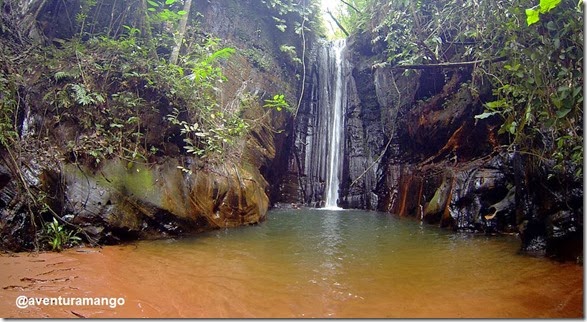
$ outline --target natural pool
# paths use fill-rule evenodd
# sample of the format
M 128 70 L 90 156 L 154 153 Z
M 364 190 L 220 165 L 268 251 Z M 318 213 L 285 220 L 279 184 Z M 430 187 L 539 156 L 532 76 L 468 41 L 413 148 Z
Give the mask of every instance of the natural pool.
M 504 318 L 583 317 L 583 267 L 572 263 L 564 263 L 518 254 L 519 242 L 515 236 L 489 236 L 454 233 L 408 219 L 381 213 L 350 210 L 339 211 L 303 209 L 299 210 L 273 210 L 268 213 L 268 220 L 258 226 L 216 231 L 182 239 L 138 242 L 130 245 L 75 249 L 58 254 L 46 253 L 35 255 L 0 256 L 0 317 L 215 317 L 400 317 L 477 317 Z M 125 304 L 117 307 L 33 306 L 20 310 L 16 307 L 15 300 L 19 295 L 39 297 L 123 297 Z

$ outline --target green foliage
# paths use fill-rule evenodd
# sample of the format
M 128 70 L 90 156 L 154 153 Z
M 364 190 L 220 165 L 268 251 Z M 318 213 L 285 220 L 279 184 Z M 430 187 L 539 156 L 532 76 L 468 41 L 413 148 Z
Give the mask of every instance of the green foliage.
M 350 34 L 356 33 L 370 23 L 372 17 L 366 13 L 368 6 L 372 5 L 375 1 L 371 0 L 348 0 L 347 3 L 351 5 L 351 6 L 345 4 L 341 2 L 338 6 L 332 13 L 335 17 Z M 345 36 L 343 32 L 337 27 L 332 26 L 336 30 L 333 38 L 344 38 Z
M 148 6 L 147 10 L 152 23 L 161 23 L 165 22 L 176 23 L 180 20 L 182 16 L 187 14 L 187 12 L 180 10 L 176 10 L 172 7 L 176 2 L 176 0 L 166 0 L 165 2 L 152 0 L 147 0 Z
M 493 76 L 498 86 L 494 89 L 495 101 L 486 103 L 487 111 L 502 116 L 503 123 L 499 133 L 506 133 L 512 136 L 514 145 L 555 161 L 555 168 L 561 172 L 570 171 L 578 178 L 582 177 L 583 151 L 583 136 L 582 132 L 583 112 L 583 69 L 582 20 L 577 11 L 568 2 L 552 1 L 541 1 L 538 9 L 541 14 L 547 13 L 542 20 L 527 21 L 528 25 L 536 23 L 540 25 L 527 27 L 522 24 L 514 25 L 511 18 L 509 25 L 511 29 L 506 30 L 506 45 L 500 54 L 510 57 L 509 61 L 500 68 L 495 66 L 485 71 Z M 560 10 L 550 11 L 557 6 Z
M 81 238 L 77 236 L 75 231 L 66 229 L 65 227 L 58 222 L 56 218 L 53 218 L 53 221 L 45 224 L 43 228 L 42 235 L 41 239 L 46 241 L 51 248 L 51 250 L 59 252 L 63 250 L 64 248 L 71 247 L 78 244 L 81 240 Z
M 83 34 L 86 25 L 86 21 L 88 17 L 88 14 L 91 9 L 96 6 L 97 2 L 97 0 L 84 0 L 80 1 L 80 9 L 75 18 L 76 21 L 80 27 L 80 34 Z
M 276 26 L 281 32 L 285 32 L 287 28 L 286 20 L 276 17 L 272 17 L 276 22 L 277 23 Z
M 206 83 L 211 83 L 217 80 L 221 80 L 223 77 L 221 69 L 217 66 L 215 64 L 217 61 L 228 58 L 236 52 L 234 48 L 227 47 L 211 52 L 192 64 L 192 74 L 191 78 L 197 82 Z M 209 48 L 214 48 L 217 44 L 213 40 L 206 45 Z
M 547 13 L 551 10 L 558 6 L 561 0 L 540 0 L 540 4 L 530 9 L 526 9 L 525 11 L 527 18 L 527 22 L 528 26 L 538 22 L 540 20 L 539 15 Z
M 179 110 L 175 109 L 167 117 L 168 121 L 173 124 L 180 126 L 182 135 L 184 136 L 185 148 L 186 152 L 202 158 L 207 158 L 213 156 L 219 156 L 222 152 L 227 152 L 229 147 L 234 143 L 236 138 L 240 137 L 246 133 L 249 127 L 247 123 L 241 118 L 237 116 L 228 116 L 221 112 L 209 114 L 210 118 L 202 123 L 190 123 L 179 119 Z
M 318 1 L 275 0 L 261 0 L 273 14 L 272 18 L 276 23 L 276 28 L 282 32 L 292 32 L 300 37 L 304 40 L 304 33 L 308 32 L 311 30 L 319 30 L 321 26 L 319 22 L 318 15 L 320 11 Z M 291 50 L 283 51 L 288 54 L 290 58 L 295 57 L 297 61 L 302 61 L 294 55 L 292 56 Z M 285 44 L 280 47 L 293 48 L 295 53 L 295 49 L 296 47 L 289 44 Z
M 284 95 L 282 94 L 278 94 L 274 96 L 272 97 L 274 98 L 265 100 L 265 104 L 263 106 L 266 108 L 270 108 L 274 109 L 278 111 L 282 111 L 284 109 L 289 112 L 293 112 L 293 108 L 290 105 L 285 99 Z
M 305 9 L 304 6 L 306 5 L 298 1 L 284 0 L 261 0 L 261 2 L 265 4 L 268 8 L 275 10 L 279 16 L 284 16 L 290 13 L 294 12 L 301 13 L 305 10 L 309 10 L 307 4 Z
M 73 90 L 72 94 L 72 98 L 80 105 L 84 106 L 91 105 L 96 105 L 104 103 L 105 101 L 104 97 L 101 94 L 89 92 L 83 84 L 79 84 L 75 83 L 70 85 Z
M 54 48 L 49 60 L 42 63 L 46 66 L 57 66 L 48 73 L 53 75 L 53 81 L 48 81 L 49 86 L 44 90 L 43 101 L 53 113 L 57 124 L 74 121 L 84 133 L 64 145 L 66 149 L 80 158 L 89 157 L 97 164 L 106 158 L 116 155 L 124 158 L 133 159 L 143 156 L 137 149 L 143 134 L 141 127 L 137 122 L 142 101 L 133 91 L 126 92 L 136 85 L 132 83 L 139 74 L 127 71 L 134 67 L 128 62 L 134 60 L 146 61 L 147 51 L 141 49 L 133 37 L 116 40 L 104 37 L 90 39 L 87 43 L 81 43 L 77 40 L 62 43 L 62 49 Z
M 296 52 L 296 48 L 294 46 L 282 45 L 281 44 L 280 49 L 281 51 L 287 54 L 289 58 L 293 63 L 298 64 L 302 64 L 302 62 L 300 58 L 298 56 Z
M 272 58 L 268 54 L 261 50 L 254 48 L 244 49 L 241 53 L 254 65 L 254 66 L 258 68 L 262 71 L 270 71 L 272 64 L 270 60 Z
M 470 66 L 472 76 L 471 89 L 478 94 L 489 81 L 493 91 L 493 97 L 485 103 L 485 111 L 475 117 L 479 120 L 490 119 L 501 122 L 499 132 L 503 138 L 509 140 L 508 148 L 540 156 L 546 161 L 553 161 L 562 172 L 570 172 L 578 178 L 582 177 L 583 149 L 583 7 L 577 7 L 575 1 L 542 0 L 538 6 L 526 11 L 527 2 L 520 0 L 505 2 L 464 0 L 439 0 L 426 2 L 402 1 L 385 2 L 371 1 L 364 13 L 371 25 L 361 25 L 371 34 L 373 47 L 384 52 L 387 60 L 376 65 L 429 64 L 448 62 L 488 61 Z M 497 59 L 505 62 L 489 63 Z
M 77 39 L 60 42 L 60 48 L 51 48 L 40 62 L 40 69 L 48 68 L 46 75 L 52 75 L 47 79 L 42 98 L 49 111 L 54 115 L 56 124 L 73 123 L 80 127 L 80 134 L 65 144 L 65 149 L 78 159 L 89 159 L 96 165 L 105 159 L 116 156 L 131 161 L 148 160 L 149 156 L 163 150 L 164 137 L 158 140 L 148 140 L 149 132 L 145 119 L 161 118 L 161 110 L 175 110 L 166 117 L 168 135 L 181 135 L 184 139 L 186 152 L 204 158 L 221 155 L 229 150 L 248 129 L 248 125 L 240 116 L 240 111 L 219 105 L 220 85 L 225 79 L 220 66 L 236 52 L 234 48 L 220 46 L 218 38 L 204 38 L 198 41 L 188 40 L 185 55 L 181 57 L 179 64 L 170 64 L 164 59 L 153 59 L 152 54 L 160 44 L 144 37 L 139 29 L 125 26 L 125 33 L 118 38 L 103 36 L 92 37 L 84 43 Z M 178 3 L 170 0 L 163 2 L 150 1 L 150 5 L 160 8 Z
M 247 133 L 248 125 L 240 116 L 238 111 L 228 111 L 220 108 L 217 95 L 219 91 L 216 85 L 224 80 L 221 68 L 217 65 L 222 61 L 228 59 L 235 53 L 235 49 L 229 47 L 219 48 L 218 39 L 210 38 L 198 50 L 197 58 L 186 61 L 188 76 L 185 69 L 174 65 L 159 66 L 157 70 L 166 84 L 171 85 L 169 90 L 172 106 L 184 106 L 183 111 L 175 108 L 166 118 L 169 123 L 179 127 L 184 143 L 184 148 L 186 152 L 201 158 L 220 158 L 224 154 L 228 154 L 231 147 L 236 143 L 237 139 Z M 149 86 L 160 87 L 161 82 L 154 82 Z

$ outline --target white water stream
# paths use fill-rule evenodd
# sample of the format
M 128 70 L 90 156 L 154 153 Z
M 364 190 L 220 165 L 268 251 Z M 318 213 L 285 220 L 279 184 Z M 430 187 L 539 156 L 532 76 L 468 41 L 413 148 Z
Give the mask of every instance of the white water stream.
M 332 74 L 335 76 L 334 91 L 335 91 L 334 100 L 330 105 L 332 112 L 328 114 L 331 119 L 328 123 L 330 126 L 329 133 L 328 170 L 328 174 L 326 182 L 325 208 L 332 209 L 339 209 L 337 202 L 339 194 L 339 187 L 340 179 L 339 179 L 343 147 L 343 142 L 342 138 L 344 134 L 343 123 L 343 113 L 344 85 L 345 83 L 343 78 L 344 72 L 343 52 L 347 41 L 343 39 L 335 41 L 332 45 L 331 52 L 334 57 L 334 63 L 335 72 Z

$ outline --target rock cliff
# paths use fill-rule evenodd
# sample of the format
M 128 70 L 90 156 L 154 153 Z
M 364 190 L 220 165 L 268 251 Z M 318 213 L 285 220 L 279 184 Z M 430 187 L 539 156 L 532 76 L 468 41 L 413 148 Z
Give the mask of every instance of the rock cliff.
M 428 68 L 408 71 L 379 63 L 386 58 L 370 41 L 372 37 L 368 32 L 350 37 L 345 52 L 345 62 L 348 66 L 344 88 L 344 159 L 339 190 L 339 205 L 345 208 L 375 209 L 402 216 L 411 216 L 428 223 L 460 231 L 493 233 L 520 233 L 523 248 L 528 252 L 558 256 L 569 259 L 580 257 L 582 249 L 582 184 L 542 162 L 540 158 L 507 148 L 507 138 L 498 134 L 499 124 L 496 118 L 476 119 L 483 111 L 483 102 L 491 99 L 491 88 L 487 80 L 474 78 L 470 68 Z M 288 169 L 284 174 L 273 202 L 300 203 L 316 207 L 323 206 L 328 137 L 327 127 L 330 104 L 331 86 L 327 44 L 323 44 L 314 54 L 307 93 L 296 122 L 295 137 L 290 143 Z M 480 91 L 472 90 L 471 82 L 484 83 Z
M 45 84 L 34 83 L 44 76 L 34 72 L 23 75 L 30 83 L 18 89 L 27 112 L 20 111 L 17 147 L 1 150 L 0 179 L 0 230 L 3 236 L 1 248 L 11 250 L 30 250 L 40 246 L 36 238 L 42 234 L 41 222 L 57 216 L 66 229 L 80 232 L 80 236 L 93 243 L 113 243 L 140 238 L 158 238 L 220 228 L 254 224 L 264 220 L 269 206 L 269 184 L 278 152 L 285 149 L 286 130 L 290 120 L 288 113 L 263 107 L 263 101 L 281 93 L 293 104 L 298 94 L 300 65 L 280 49 L 282 44 L 301 50 L 301 38 L 290 28 L 284 32 L 279 31 L 272 16 L 280 16 L 261 1 L 225 1 L 221 2 L 196 2 L 190 13 L 192 25 L 197 25 L 195 39 L 220 39 L 222 46 L 235 48 L 236 54 L 220 63 L 224 79 L 214 90 L 224 114 L 213 114 L 220 117 L 239 110 L 239 116 L 249 122 L 247 134 L 234 142 L 230 151 L 223 151 L 224 155 L 213 160 L 203 159 L 184 153 L 179 130 L 166 122 L 171 107 L 166 106 L 166 93 L 162 93 L 157 106 L 144 106 L 137 116 L 139 124 L 147 124 L 139 134 L 145 147 L 152 146 L 155 152 L 145 159 L 138 162 L 121 155 L 91 162 L 81 157 L 84 151 L 76 149 L 70 154 L 72 144 L 105 140 L 90 126 L 72 122 L 55 121 L 57 112 L 43 104 L 47 97 L 39 97 Z M 8 0 L 4 5 L 2 25 L 9 31 L 11 27 L 24 43 L 10 44 L 17 56 L 28 57 L 26 52 L 19 52 L 29 41 L 62 44 L 69 37 L 75 37 L 75 28 L 66 23 L 59 28 L 47 23 L 65 19 L 61 1 L 33 1 L 27 4 Z M 89 10 L 93 30 L 114 29 L 128 25 L 141 28 L 143 21 L 118 3 L 103 3 Z M 108 12 L 125 13 L 114 20 Z M 4 61 L 3 68 L 17 68 Z M 165 55 L 165 49 L 160 47 L 158 54 Z M 142 97 L 153 97 L 153 92 L 148 92 Z M 102 116 L 110 113 L 101 107 Z M 264 19 L 250 19 L 258 14 Z M 22 18 L 21 24 L 11 24 Z

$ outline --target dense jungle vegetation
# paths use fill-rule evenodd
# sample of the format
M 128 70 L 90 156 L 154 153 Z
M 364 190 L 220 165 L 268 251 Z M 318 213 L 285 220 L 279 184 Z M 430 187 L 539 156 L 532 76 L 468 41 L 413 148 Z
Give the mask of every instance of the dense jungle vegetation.
M 245 55 L 226 45 L 226 41 L 199 32 L 196 17 L 188 18 L 191 1 L 139 1 L 145 14 L 136 15 L 132 24 L 111 22 L 107 27 L 101 26 L 100 15 L 101 1 L 86 0 L 81 2 L 70 29 L 74 31 L 71 38 L 65 39 L 56 37 L 42 40 L 48 45 L 36 44 L 18 34 L 9 34 L 12 21 L 4 19 L 3 24 L 4 35 L 2 82 L 2 134 L 0 141 L 4 147 L 14 146 L 23 134 L 17 127 L 19 123 L 16 119 L 21 111 L 20 86 L 38 87 L 37 101 L 52 118 L 52 126 L 73 121 L 90 135 L 66 144 L 66 153 L 96 165 L 106 158 L 116 155 L 126 159 L 147 161 L 150 155 L 161 154 L 162 146 L 147 144 L 145 120 L 150 114 L 163 112 L 169 128 L 178 129 L 187 153 L 203 158 L 222 158 L 229 155 L 235 138 L 242 136 L 252 124 L 241 116 L 246 106 L 260 100 L 245 93 L 239 96 L 240 103 L 229 106 L 220 106 L 218 86 L 226 79 L 220 66 L 235 54 Z M 274 19 L 280 23 L 275 27 L 285 29 L 286 21 L 277 17 L 286 15 L 295 10 L 286 6 L 266 3 L 276 13 Z M 280 110 L 290 106 L 281 95 L 266 100 L 264 106 Z M 132 16 L 130 6 L 120 16 Z

